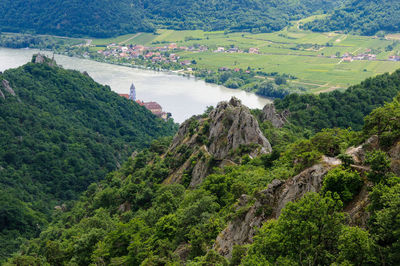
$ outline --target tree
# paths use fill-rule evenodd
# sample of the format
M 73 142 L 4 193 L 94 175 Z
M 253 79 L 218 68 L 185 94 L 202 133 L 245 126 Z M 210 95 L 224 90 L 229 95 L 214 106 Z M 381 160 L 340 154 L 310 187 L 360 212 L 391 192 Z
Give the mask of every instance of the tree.
M 346 203 L 353 199 L 354 195 L 359 192 L 361 188 L 363 183 L 361 177 L 357 172 L 339 167 L 337 167 L 329 172 L 324 178 L 323 182 L 322 191 L 324 193 L 330 192 L 333 193 L 337 193 L 342 201 Z
M 328 196 L 324 197 L 316 193 L 310 193 L 298 202 L 292 203 L 288 203 L 280 216 L 278 220 L 272 220 L 267 222 L 262 228 L 259 233 L 254 239 L 254 244 L 251 245 L 247 256 L 244 261 L 244 265 L 248 265 L 253 261 L 264 260 L 269 263 L 274 264 L 282 260 L 296 264 L 319 265 L 328 265 L 334 262 L 338 253 L 337 240 L 342 228 L 344 215 L 338 212 L 342 207 L 341 202 Z

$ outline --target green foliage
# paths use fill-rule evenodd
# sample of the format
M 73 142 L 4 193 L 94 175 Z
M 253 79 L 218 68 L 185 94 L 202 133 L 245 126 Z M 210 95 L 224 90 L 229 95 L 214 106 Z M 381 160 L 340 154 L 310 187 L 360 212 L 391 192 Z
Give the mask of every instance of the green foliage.
M 37 64 L 29 63 L 19 68 L 5 71 L 0 77 L 0 82 L 7 79 L 17 96 L 14 97 L 6 92 L 6 99 L 0 98 L 0 169 L 1 197 L 0 214 L 2 222 L 0 240 L 4 245 L 0 257 L 4 258 L 7 253 L 15 250 L 17 243 L 21 243 L 23 237 L 35 237 L 50 218 L 50 210 L 65 201 L 76 199 L 80 193 L 84 191 L 90 183 L 103 179 L 109 171 L 116 169 L 135 149 L 142 149 L 149 145 L 153 139 L 173 134 L 177 127 L 171 122 L 165 123 L 140 106 L 132 103 L 112 92 L 109 87 L 103 86 L 95 82 L 90 78 L 76 71 L 65 70 L 56 66 L 52 67 L 47 64 Z M 106 206 L 114 200 L 115 194 L 105 189 L 96 199 L 97 204 Z M 154 149 L 162 144 L 152 144 Z
M 358 227 L 350 227 L 344 226 L 338 240 L 338 247 L 339 253 L 337 258 L 337 262 L 341 265 L 346 263 L 354 265 L 358 265 L 375 264 L 377 263 L 375 255 L 376 253 L 376 247 L 374 242 L 368 232 Z
M 381 257 L 381 261 L 383 261 L 389 265 L 394 265 L 400 260 L 400 215 L 398 210 L 400 202 L 400 177 L 392 177 L 388 179 L 387 184 L 380 183 L 379 185 L 375 186 L 370 194 L 371 203 L 370 210 L 372 213 L 370 223 L 370 233 L 377 239 L 376 241 L 379 246 Z
M 297 203 L 288 203 L 278 220 L 273 220 L 269 221 L 263 226 L 258 235 L 254 238 L 254 242 L 250 247 L 247 256 L 244 261 L 243 265 L 255 265 L 252 263 L 263 261 L 265 265 L 277 263 L 279 261 L 284 261 L 293 263 L 292 265 L 302 264 L 323 265 L 328 265 L 334 262 L 335 257 L 338 252 L 337 247 L 337 238 L 340 234 L 344 217 L 344 215 L 338 212 L 342 206 L 341 202 L 328 197 L 323 197 L 315 193 L 309 193 Z
M 326 193 L 329 192 L 338 194 L 341 200 L 345 203 L 347 203 L 352 200 L 354 196 L 359 192 L 361 188 L 363 183 L 359 173 L 338 167 L 329 172 L 324 178 L 322 188 L 322 193 Z
M 400 19 L 400 3 L 395 0 L 378 1 L 368 0 L 358 1 L 360 0 L 353 0 L 345 2 L 347 4 L 335 10 L 333 14 L 323 19 L 310 22 L 305 25 L 305 29 L 310 29 L 316 31 L 323 31 L 321 32 L 343 30 L 347 32 L 351 32 L 364 35 L 375 35 L 382 36 L 382 31 L 391 32 L 399 32 Z
M 352 163 L 353 165 L 354 163 L 354 161 L 352 156 L 347 154 L 342 153 L 338 155 L 337 158 L 341 160 L 343 164 L 344 167 L 350 167 Z
M 46 1 L 40 0 L 18 1 L 7 0 L 0 3 L 0 27 L 5 31 L 11 32 L 18 31 L 31 31 L 37 33 L 44 33 L 56 35 L 64 35 L 106 37 L 141 31 L 154 31 L 154 28 L 191 29 L 266 32 L 280 30 L 289 24 L 289 20 L 305 17 L 318 10 L 328 10 L 333 7 L 336 1 L 320 0 L 302 0 L 294 1 L 290 0 L 280 1 L 276 0 L 270 1 L 259 0 L 248 2 L 223 0 L 218 2 L 207 0 L 198 1 L 190 0 L 180 1 L 163 0 L 154 2 L 150 0 L 125 0 L 110 4 L 108 0 L 95 1 L 59 0 L 55 5 L 47 5 Z
M 359 85 L 353 86 L 342 92 L 336 91 L 315 95 L 307 94 L 305 95 L 291 94 L 282 99 L 275 100 L 275 105 L 277 109 L 282 110 L 288 109 L 291 113 L 290 120 L 294 125 L 317 132 L 325 128 L 332 128 L 336 127 L 343 128 L 351 128 L 355 130 L 361 130 L 363 125 L 363 117 L 371 113 L 376 108 L 383 106 L 387 102 L 391 101 L 399 93 L 400 87 L 400 70 L 390 74 L 386 74 L 367 79 Z M 395 101 L 388 109 L 393 114 L 398 117 L 398 101 Z M 383 126 L 388 125 L 388 128 L 392 127 L 397 130 L 399 119 L 381 125 Z M 366 124 L 372 124 L 365 129 L 368 131 L 374 131 L 376 123 L 381 124 L 376 120 L 371 123 L 367 119 Z M 376 116 L 378 117 L 384 110 L 378 110 Z
M 7 0 L 0 3 L 0 27 L 3 31 L 10 32 L 31 32 L 39 34 L 65 35 L 72 36 L 82 36 L 105 37 L 125 34 L 137 31 L 154 31 L 154 27 L 147 19 L 143 19 L 143 9 L 136 2 L 133 6 L 130 1 L 121 1 L 112 4 L 107 0 L 94 1 L 60 0 L 49 6 L 47 1 L 41 0 L 15 1 Z
M 366 157 L 366 163 L 370 165 L 371 169 L 371 170 L 368 174 L 368 179 L 373 182 L 377 184 L 385 180 L 390 169 L 391 161 L 388 157 L 386 153 L 380 150 L 375 151 L 367 154 Z
M 399 104 L 400 94 L 390 103 L 386 103 L 383 107 L 375 109 L 370 115 L 366 116 L 364 129 L 365 135 L 378 135 L 381 146 L 385 147 L 389 147 L 396 141 L 400 138 L 400 102 Z

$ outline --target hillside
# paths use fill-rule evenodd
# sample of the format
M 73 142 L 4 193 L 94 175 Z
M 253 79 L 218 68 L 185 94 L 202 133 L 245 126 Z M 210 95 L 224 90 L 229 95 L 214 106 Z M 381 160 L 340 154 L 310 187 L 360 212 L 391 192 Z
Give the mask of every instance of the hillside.
M 160 0 L 156 1 L 144 0 L 124 0 L 116 2 L 107 0 L 96 1 L 58 0 L 49 5 L 47 1 L 42 0 L 16 1 L 6 0 L 0 2 L 0 31 L 31 32 L 43 34 L 78 36 L 106 37 L 138 32 L 152 32 L 157 28 L 222 30 L 268 32 L 279 30 L 288 25 L 289 20 L 305 17 L 317 11 L 326 11 L 331 9 L 338 0 L 333 1 L 323 0 L 298 0 L 272 1 L 260 0 L 230 1 L 226 0 L 222 1 L 205 0 L 199 1 L 182 1 Z
M 351 0 L 341 8 L 336 9 L 331 15 L 323 19 L 314 21 L 306 24 L 304 29 L 309 29 L 315 31 L 325 32 L 330 31 L 342 31 L 365 35 L 376 35 L 379 31 L 390 32 L 400 32 L 400 2 L 396 0 L 386 0 L 382 1 L 370 0 Z
M 160 141 L 153 143 L 150 149 L 138 154 L 100 183 L 92 184 L 75 205 L 56 211 L 56 220 L 37 239 L 33 240 L 9 261 L 9 265 L 23 265 L 28 262 L 43 265 L 88 264 L 113 265 L 267 265 L 273 264 L 294 265 L 341 265 L 395 265 L 398 258 L 399 228 L 397 207 L 400 197 L 399 164 L 400 114 L 399 95 L 393 102 L 377 109 L 364 119 L 366 124 L 362 132 L 338 129 L 326 129 L 307 139 L 297 137 L 285 128 L 266 127 L 270 124 L 281 127 L 285 119 L 272 119 L 272 108 L 259 123 L 239 101 L 222 102 L 215 108 L 182 124 L 173 141 Z M 272 148 L 264 136 L 283 136 L 277 143 L 274 139 Z M 205 176 L 196 174 L 196 168 L 207 169 Z M 285 147 L 277 152 L 279 144 Z M 215 147 L 223 148 L 220 153 Z
M 160 120 L 144 108 L 125 99 L 112 92 L 109 87 L 98 84 L 88 76 L 76 71 L 66 70 L 57 66 L 49 58 L 43 63 L 29 63 L 16 69 L 10 69 L 0 75 L 0 229 L 0 259 L 16 248 L 21 242 L 20 237 L 33 237 L 43 228 L 50 219 L 52 210 L 57 205 L 61 206 L 67 201 L 77 199 L 79 194 L 91 183 L 103 179 L 107 173 L 116 169 L 135 151 L 148 147 L 151 141 L 160 137 L 173 135 L 177 127 L 171 121 L 167 123 Z
M 71 36 L 85 36 L 102 37 L 120 35 L 140 31 L 153 31 L 153 25 L 146 20 L 143 13 L 143 9 L 136 5 L 132 5 L 131 1 L 125 0 L 121 1 L 97 0 L 79 1 L 81 0 L 58 0 L 54 1 L 50 4 L 45 0 L 36 0 L 20 1 L 6 0 L 0 2 L 0 31 L 11 32 L 31 32 L 39 34 L 45 34 Z
M 388 73 L 371 78 L 369 78 L 358 85 L 352 86 L 343 92 L 337 91 L 315 95 L 309 94 L 303 95 L 293 94 L 281 99 L 275 100 L 275 105 L 278 110 L 290 113 L 289 119 L 294 125 L 309 129 L 313 132 L 317 132 L 325 128 L 331 128 L 335 127 L 346 128 L 350 127 L 355 130 L 362 130 L 363 122 L 363 118 L 367 115 L 374 109 L 381 106 L 386 102 L 391 101 L 400 91 L 400 69 L 391 74 Z

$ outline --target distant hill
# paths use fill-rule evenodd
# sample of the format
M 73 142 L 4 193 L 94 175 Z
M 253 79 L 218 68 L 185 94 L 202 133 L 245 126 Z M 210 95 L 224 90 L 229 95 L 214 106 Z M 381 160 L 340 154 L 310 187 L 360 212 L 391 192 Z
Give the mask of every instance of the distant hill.
M 41 34 L 63 35 L 70 36 L 85 36 L 102 37 L 125 34 L 138 31 L 151 31 L 155 28 L 144 17 L 144 11 L 140 6 L 134 5 L 128 0 L 117 1 L 103 0 L 55 0 L 50 2 L 45 0 L 4 0 L 0 2 L 0 30 L 4 31 L 19 32 L 31 32 Z
M 177 126 L 171 121 L 167 123 L 157 118 L 144 108 L 112 92 L 109 87 L 100 85 L 87 76 L 75 71 L 68 70 L 55 66 L 49 66 L 52 62 L 47 59 L 48 63 L 37 64 L 30 63 L 18 68 L 5 71 L 0 77 L 0 259 L 16 248 L 21 241 L 20 237 L 31 237 L 36 235 L 50 218 L 50 211 L 56 206 L 77 198 L 80 192 L 84 191 L 90 183 L 103 179 L 107 173 L 118 168 L 134 151 L 148 146 L 152 140 L 165 136 L 174 135 Z
M 317 132 L 325 128 L 332 128 L 336 127 L 345 128 L 351 128 L 355 130 L 361 130 L 364 124 L 363 118 L 371 113 L 374 109 L 382 106 L 386 102 L 390 102 L 400 91 L 400 69 L 391 74 L 386 73 L 375 77 L 369 78 L 357 85 L 352 86 L 343 92 L 337 91 L 326 93 L 322 93 L 318 95 L 308 94 L 301 95 L 295 94 L 288 95 L 283 99 L 279 99 L 275 100 L 276 107 L 280 110 L 288 110 L 290 113 L 290 121 L 294 124 L 303 128 L 307 128 L 314 132 Z
M 341 31 L 350 32 L 365 35 L 374 35 L 380 31 L 391 32 L 400 32 L 400 2 L 396 0 L 384 0 L 380 1 L 372 0 L 351 0 L 344 7 L 336 9 L 333 14 L 323 19 L 314 21 L 307 24 L 303 27 L 310 30 L 323 32 L 340 30 Z
M 218 1 L 212 0 L 188 1 L 178 0 L 122 0 L 118 1 L 102 0 L 89 0 L 85 1 L 73 0 L 56 0 L 50 4 L 43 0 L 2 0 L 0 4 L 0 30 L 5 31 L 28 32 L 57 35 L 106 37 L 141 31 L 150 32 L 158 28 L 186 29 L 223 30 L 266 32 L 279 30 L 288 25 L 289 20 L 308 16 L 318 11 L 327 11 L 332 9 L 339 0 L 285 0 L 281 1 L 275 0 L 224 0 Z

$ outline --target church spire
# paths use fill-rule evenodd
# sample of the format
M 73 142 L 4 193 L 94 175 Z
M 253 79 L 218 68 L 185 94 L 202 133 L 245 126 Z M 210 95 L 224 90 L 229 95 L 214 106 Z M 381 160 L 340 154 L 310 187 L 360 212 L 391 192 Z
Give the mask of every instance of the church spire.
M 130 88 L 130 92 L 129 99 L 133 101 L 136 101 L 136 89 L 133 83 L 132 84 Z

